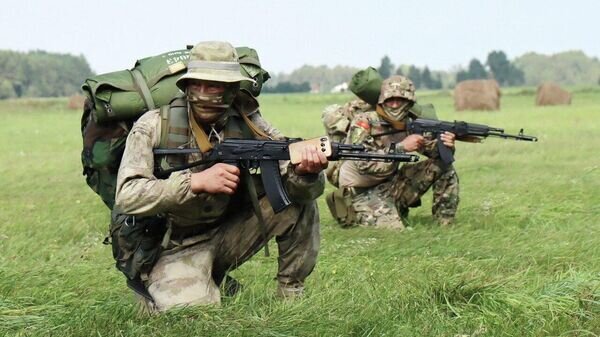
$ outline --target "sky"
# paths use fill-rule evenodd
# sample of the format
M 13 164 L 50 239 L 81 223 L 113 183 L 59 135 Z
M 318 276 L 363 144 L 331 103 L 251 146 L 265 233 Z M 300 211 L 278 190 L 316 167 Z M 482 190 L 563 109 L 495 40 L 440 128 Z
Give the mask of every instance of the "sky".
M 382 57 L 387 54 L 394 64 L 414 64 L 421 67 L 426 65 L 435 70 L 449 70 L 461 65 L 465 67 L 473 57 L 483 61 L 491 50 L 503 50 L 511 59 L 530 51 L 547 54 L 570 50 L 582 50 L 589 56 L 600 57 L 600 0 L 571 0 L 566 2 L 531 0 L 421 0 L 415 1 L 391 0 L 283 1 L 267 0 L 189 1 L 171 0 L 167 1 L 149 0 L 142 1 L 110 0 L 94 1 L 52 0 L 3 0 L 0 15 L 0 49 L 22 51 L 37 50 L 84 55 L 95 72 L 101 73 L 131 68 L 137 59 L 183 48 L 187 45 L 210 40 L 230 41 L 234 46 L 250 46 L 258 51 L 264 67 L 272 73 L 289 72 L 303 65 L 341 65 L 359 67 L 378 66 Z

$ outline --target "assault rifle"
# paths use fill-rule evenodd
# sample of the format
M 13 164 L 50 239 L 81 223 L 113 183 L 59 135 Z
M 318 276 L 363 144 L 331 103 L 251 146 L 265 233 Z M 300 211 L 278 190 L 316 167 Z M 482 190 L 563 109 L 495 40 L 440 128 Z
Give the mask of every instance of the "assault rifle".
M 280 174 L 278 160 L 290 160 L 292 164 L 297 164 L 301 161 L 302 153 L 305 144 L 312 144 L 317 146 L 326 156 L 330 161 L 343 160 L 356 160 L 414 162 L 419 161 L 419 156 L 402 153 L 395 153 L 393 145 L 388 153 L 384 154 L 369 152 L 361 145 L 343 144 L 329 141 L 328 136 L 307 140 L 303 140 L 298 138 L 285 140 L 261 140 L 239 139 L 226 139 L 215 145 L 209 152 L 202 154 L 204 159 L 166 170 L 158 170 L 155 174 L 158 178 L 167 177 L 170 173 L 201 165 L 222 162 L 235 165 L 243 169 L 260 169 L 262 182 L 268 199 L 275 213 L 280 212 L 292 203 L 283 185 Z M 187 148 L 189 149 L 154 149 L 154 155 L 178 155 L 194 153 L 200 153 L 199 149 Z
M 502 138 L 537 142 L 537 137 L 533 136 L 524 135 L 522 128 L 517 135 L 505 134 L 503 129 L 480 124 L 469 123 L 462 121 L 456 121 L 452 122 L 420 118 L 406 122 L 405 129 L 397 129 L 373 135 L 375 137 L 407 131 L 410 134 L 430 135 L 438 140 L 436 146 L 444 164 L 449 165 L 455 160 L 451 149 L 444 145 L 441 139 L 441 134 L 445 132 L 450 132 L 456 135 L 456 140 L 471 142 L 480 142 L 485 138 L 489 136 Z M 383 124 L 389 125 L 387 122 Z

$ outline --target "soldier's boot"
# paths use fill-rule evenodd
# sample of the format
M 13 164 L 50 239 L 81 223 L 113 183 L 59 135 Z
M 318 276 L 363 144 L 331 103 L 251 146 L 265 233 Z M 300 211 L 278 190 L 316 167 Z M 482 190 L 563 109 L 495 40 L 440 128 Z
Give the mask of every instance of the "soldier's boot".
M 326 195 L 326 203 L 331 214 L 334 219 L 339 222 L 339 218 L 335 203 L 335 197 L 334 193 L 336 192 L 331 192 Z
M 448 227 L 454 223 L 454 217 L 436 217 L 435 219 L 438 224 L 442 227 Z
M 303 297 L 304 291 L 304 287 L 302 283 L 287 283 L 279 282 L 276 293 L 277 297 L 278 297 L 284 300 L 294 300 Z
M 347 189 L 340 188 L 326 195 L 326 202 L 329 210 L 332 216 L 337 222 L 337 223 L 343 227 L 351 226 L 355 223 L 356 219 L 356 215 L 353 207 L 352 206 L 352 197 L 349 193 Z
M 405 226 L 411 226 L 410 222 L 409 221 L 409 208 L 402 207 L 398 207 L 397 210 L 400 217 Z
M 222 285 L 223 289 L 222 288 L 224 296 L 232 297 L 236 295 L 243 287 L 241 283 L 234 278 L 228 275 L 226 275 Z
M 404 222 L 405 226 L 411 226 L 409 219 L 409 214 L 410 208 L 416 208 L 421 206 L 422 204 L 421 199 L 419 198 L 407 207 L 403 206 L 399 204 L 396 204 L 396 208 L 399 215 L 403 222 Z
M 143 315 L 153 315 L 158 313 L 159 311 L 154 302 L 138 294 L 133 294 L 136 298 L 137 302 L 137 310 L 138 314 Z

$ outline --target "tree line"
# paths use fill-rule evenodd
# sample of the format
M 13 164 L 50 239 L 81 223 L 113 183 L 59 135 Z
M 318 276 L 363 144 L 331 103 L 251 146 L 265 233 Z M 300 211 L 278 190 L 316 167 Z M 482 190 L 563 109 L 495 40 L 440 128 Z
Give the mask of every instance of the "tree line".
M 407 76 L 413 81 L 418 89 L 452 89 L 458 82 L 471 79 L 496 79 L 501 86 L 516 86 L 521 85 L 536 86 L 547 81 L 551 81 L 565 85 L 581 84 L 586 85 L 600 85 L 600 62 L 597 58 L 587 56 L 581 51 L 571 51 L 548 55 L 533 53 L 527 53 L 510 61 L 505 51 L 496 50 L 489 52 L 484 62 L 474 58 L 466 65 L 449 71 L 432 70 L 428 67 L 402 64 L 396 67 L 388 56 L 383 56 L 377 68 L 381 75 L 386 78 L 394 74 Z M 345 82 L 349 82 L 353 74 L 361 68 L 347 67 L 310 66 L 306 65 L 288 74 L 275 74 L 266 86 L 276 87 L 280 82 L 286 82 L 298 84 L 308 82 L 313 90 L 327 92 L 336 85 Z
M 453 88 L 456 83 L 464 80 L 494 78 L 503 86 L 525 85 L 536 86 L 545 81 L 552 81 L 565 85 L 581 84 L 586 85 L 600 85 L 600 61 L 594 57 L 589 57 L 581 51 L 571 51 L 548 55 L 533 53 L 527 53 L 511 61 L 503 51 L 491 51 L 484 62 L 474 58 L 466 66 L 449 71 L 432 70 L 426 66 L 421 68 L 414 65 L 402 64 L 395 67 L 388 55 L 382 58 L 377 71 L 385 78 L 395 74 L 408 76 L 419 89 L 430 89 Z M 44 97 L 67 96 L 80 92 L 80 86 L 85 79 L 94 75 L 83 54 L 79 56 L 41 51 L 21 52 L 0 50 L 0 99 L 23 97 Z M 287 74 L 283 73 L 275 74 L 263 87 L 263 92 L 328 92 L 337 85 L 348 81 L 361 68 L 345 66 L 328 67 L 324 65 L 318 66 L 305 65 Z
M 392 74 L 405 76 L 411 79 L 417 89 L 425 88 L 430 89 L 441 89 L 443 85 L 440 72 L 434 75 L 426 65 L 422 70 L 413 65 L 407 66 L 400 66 L 396 68 L 387 55 L 382 58 L 380 65 L 377 69 L 382 78 L 389 78 Z
M 465 80 L 478 79 L 496 79 L 501 86 L 507 86 L 522 85 L 524 82 L 524 72 L 509 61 L 507 55 L 502 51 L 493 51 L 488 54 L 486 64 L 482 64 L 477 58 L 472 59 L 466 69 L 459 69 L 454 76 L 454 84 Z M 449 77 L 449 74 L 444 74 L 444 72 L 437 72 L 434 76 L 427 66 L 421 69 L 413 65 L 407 66 L 399 66 L 395 71 L 395 75 L 402 75 L 411 79 L 417 89 L 440 89 L 444 86 L 442 82 L 442 76 Z M 378 71 L 383 78 L 387 78 L 393 74 L 395 68 L 389 57 L 386 54 L 381 60 Z M 447 88 L 453 84 L 447 83 Z
M 24 97 L 47 97 L 68 96 L 80 92 L 80 86 L 85 79 L 93 75 L 91 68 L 83 55 L 75 56 L 68 54 L 52 53 L 41 51 L 20 52 L 4 50 L 0 50 L 0 99 Z

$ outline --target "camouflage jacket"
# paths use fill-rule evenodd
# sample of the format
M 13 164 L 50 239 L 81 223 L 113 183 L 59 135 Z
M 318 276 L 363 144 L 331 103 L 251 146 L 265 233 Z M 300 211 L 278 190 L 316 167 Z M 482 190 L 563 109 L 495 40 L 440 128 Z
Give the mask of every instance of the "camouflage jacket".
M 166 179 L 157 179 L 154 175 L 154 160 L 153 149 L 160 145 L 161 121 L 159 110 L 153 110 L 144 114 L 134 125 L 128 137 L 117 178 L 116 205 L 123 213 L 137 215 L 155 215 L 160 214 L 166 216 L 169 222 L 176 227 L 203 226 L 210 227 L 224 215 L 231 200 L 230 196 L 224 194 L 192 193 L 190 184 L 192 172 L 201 171 L 205 167 L 198 167 L 173 173 Z M 285 186 L 292 201 L 299 203 L 305 203 L 314 200 L 324 191 L 324 174 L 300 176 L 294 174 L 288 162 L 281 162 L 282 170 Z M 249 117 L 257 126 L 275 139 L 282 138 L 281 133 L 262 118 L 259 113 L 253 113 Z M 187 161 L 190 162 L 201 159 L 199 154 L 188 155 Z M 224 137 L 222 130 L 219 136 L 214 136 L 209 140 L 214 144 L 220 138 Z M 190 135 L 189 147 L 197 148 L 196 140 Z
M 396 144 L 396 151 L 403 151 L 401 143 L 408 135 L 406 131 L 377 137 L 372 136 L 392 130 L 394 129 L 382 119 L 370 105 L 367 110 L 362 106 L 363 111 L 359 111 L 353 110 L 353 116 L 350 123 L 345 141 L 348 144 L 359 144 L 363 145 L 370 151 L 382 153 L 387 153 L 392 142 Z M 340 168 L 339 183 L 340 187 L 370 187 L 388 179 L 395 173 L 398 167 L 397 163 L 391 162 L 361 161 L 343 161 Z M 431 158 L 438 157 L 437 150 L 435 152 L 436 140 L 426 140 L 424 149 L 418 152 Z M 347 104 L 343 108 L 358 108 L 357 103 Z

